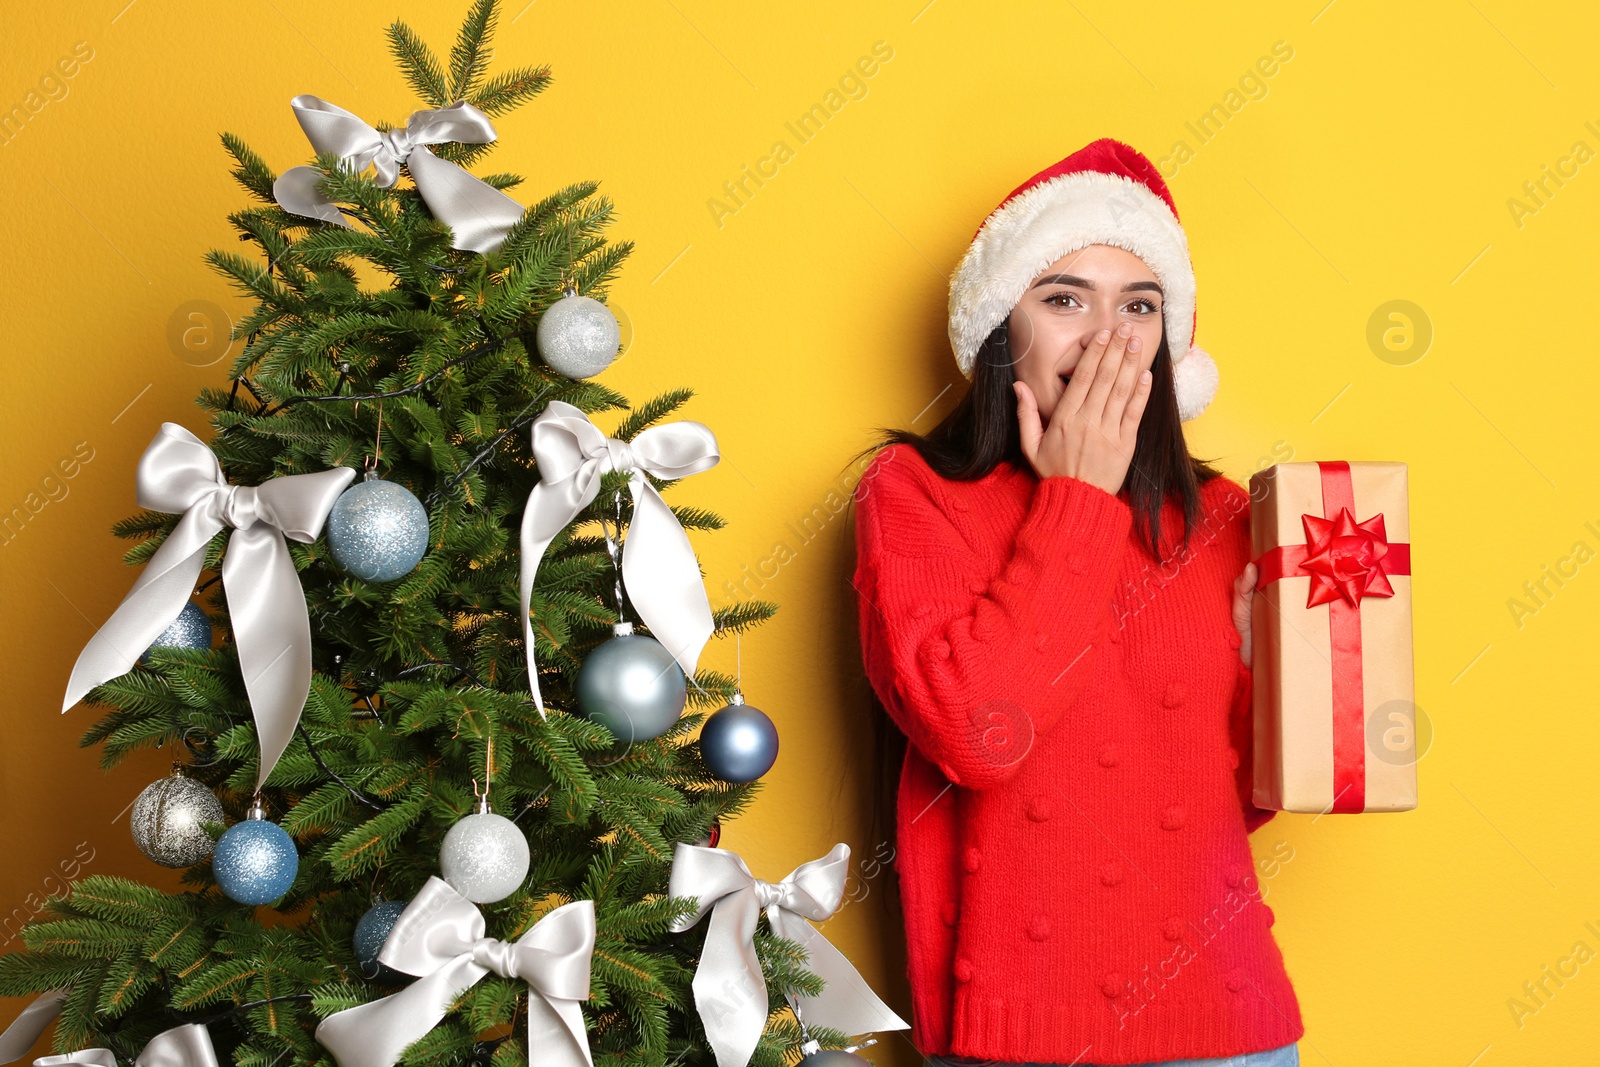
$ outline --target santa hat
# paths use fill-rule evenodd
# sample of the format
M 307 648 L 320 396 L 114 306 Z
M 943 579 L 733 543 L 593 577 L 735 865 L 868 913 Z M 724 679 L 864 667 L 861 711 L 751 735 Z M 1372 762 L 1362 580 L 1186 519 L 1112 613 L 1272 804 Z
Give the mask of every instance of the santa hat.
M 1163 315 L 1181 421 L 1196 418 L 1215 396 L 1219 373 L 1210 355 L 1193 345 L 1196 285 L 1185 236 L 1168 188 L 1154 164 L 1135 148 L 1110 138 L 1098 139 L 1030 178 L 1011 193 L 982 223 L 953 277 L 949 297 L 949 337 L 961 372 L 970 380 L 979 346 L 1009 315 L 1033 281 L 1050 263 L 1094 243 L 1120 247 L 1140 257 L 1159 281 L 1164 292 Z

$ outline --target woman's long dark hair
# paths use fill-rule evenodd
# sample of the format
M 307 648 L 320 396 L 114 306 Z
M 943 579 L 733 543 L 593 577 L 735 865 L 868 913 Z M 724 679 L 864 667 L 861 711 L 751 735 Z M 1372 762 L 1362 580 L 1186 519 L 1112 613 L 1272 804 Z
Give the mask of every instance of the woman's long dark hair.
M 927 434 L 879 427 L 880 440 L 855 454 L 853 461 L 897 442 L 914 447 L 931 469 L 948 480 L 982 479 L 1004 460 L 1019 468 L 1030 466 L 1022 449 L 1013 382 L 1017 379 L 1006 322 L 989 334 L 976 353 L 971 385 L 952 411 Z M 1167 560 L 1161 540 L 1161 509 L 1167 498 L 1176 501 L 1183 521 L 1182 544 L 1186 547 L 1200 511 L 1200 486 L 1223 473 L 1189 453 L 1182 429 L 1165 330 L 1151 367 L 1151 392 L 1138 428 L 1135 450 L 1123 486 L 1134 514 L 1134 525 L 1147 552 L 1162 564 Z M 871 693 L 877 765 L 872 840 L 894 841 L 893 807 L 898 776 L 907 741 Z

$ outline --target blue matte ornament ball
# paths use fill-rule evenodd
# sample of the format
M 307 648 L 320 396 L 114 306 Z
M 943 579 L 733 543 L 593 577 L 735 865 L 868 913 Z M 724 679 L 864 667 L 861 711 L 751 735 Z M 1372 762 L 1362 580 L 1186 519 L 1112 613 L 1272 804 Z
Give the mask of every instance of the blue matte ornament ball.
M 385 900 L 377 903 L 365 913 L 356 926 L 353 937 L 353 949 L 362 975 L 369 980 L 381 982 L 397 982 L 405 980 L 408 976 L 378 961 L 378 956 L 397 921 L 407 906 L 405 902 Z
M 368 582 L 390 582 L 410 574 L 428 550 L 429 522 L 425 507 L 405 486 L 378 478 L 370 470 L 364 480 L 351 485 L 337 498 L 325 525 L 329 548 L 336 561 L 349 573 Z
M 765 775 L 775 763 L 779 745 L 778 733 L 771 719 L 759 709 L 744 703 L 742 697 L 736 694 L 733 701 L 710 716 L 703 726 L 700 739 L 702 757 L 708 769 L 716 778 L 733 783 L 748 783 Z
M 158 649 L 178 649 L 207 650 L 212 647 L 213 633 L 210 619 L 198 605 L 189 600 L 176 618 L 152 643 L 150 647 L 139 658 L 140 665 L 148 665 L 151 651 Z
M 237 823 L 225 831 L 217 842 L 212 857 L 213 874 L 224 894 L 236 902 L 253 905 L 266 904 L 281 899 L 293 885 L 298 869 L 298 855 L 290 835 L 279 826 L 264 819 L 253 818 Z

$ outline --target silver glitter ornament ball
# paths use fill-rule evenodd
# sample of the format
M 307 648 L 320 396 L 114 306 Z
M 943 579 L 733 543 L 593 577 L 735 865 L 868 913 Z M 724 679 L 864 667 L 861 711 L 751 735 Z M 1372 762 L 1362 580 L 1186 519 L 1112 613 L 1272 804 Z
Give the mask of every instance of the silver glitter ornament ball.
M 184 649 L 207 650 L 212 646 L 213 633 L 210 619 L 198 605 L 191 601 L 186 603 L 176 619 L 162 632 L 139 658 L 140 664 L 148 664 L 151 650 L 159 649 Z
M 657 738 L 675 724 L 685 707 L 687 683 L 683 671 L 669 651 L 652 637 L 631 633 L 630 623 L 618 624 L 618 635 L 591 650 L 580 669 L 576 685 L 576 703 L 579 714 L 606 727 L 623 743 Z
M 543 313 L 536 329 L 536 346 L 545 363 L 560 374 L 573 379 L 592 377 L 608 368 L 618 355 L 620 344 L 620 327 L 613 313 L 602 303 L 591 298 L 577 295 L 570 291 Z
M 426 553 L 429 537 L 428 515 L 421 502 L 403 485 L 377 478 L 373 472 L 367 472 L 365 479 L 347 488 L 334 504 L 325 526 L 329 547 L 336 561 L 352 575 L 370 582 L 389 582 L 409 574 Z
M 168 868 L 184 868 L 199 862 L 212 854 L 214 842 L 204 829 L 206 822 L 222 823 L 226 820 L 221 804 L 208 788 L 193 779 L 174 773 L 147 786 L 136 799 L 131 809 L 130 822 L 135 844 L 148 859 Z
M 770 718 L 759 709 L 745 703 L 741 695 L 735 694 L 732 702 L 711 715 L 704 724 L 700 738 L 701 753 L 708 770 L 719 779 L 733 783 L 748 783 L 765 775 L 776 762 L 779 744 L 778 731 Z
M 530 849 L 524 833 L 510 820 L 493 812 L 481 811 L 461 819 L 447 832 L 441 849 L 440 868 L 443 879 L 469 900 L 479 904 L 496 902 L 512 894 L 526 878 L 531 862 Z

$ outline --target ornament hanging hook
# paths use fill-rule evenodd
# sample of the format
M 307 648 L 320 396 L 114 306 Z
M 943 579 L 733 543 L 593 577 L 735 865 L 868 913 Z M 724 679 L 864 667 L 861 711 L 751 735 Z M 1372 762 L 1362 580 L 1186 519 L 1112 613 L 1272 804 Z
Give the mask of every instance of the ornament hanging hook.
M 608 554 L 613 564 L 614 578 L 614 591 L 618 617 L 617 627 L 628 625 L 627 629 L 618 632 L 631 633 L 631 624 L 627 624 L 621 567 L 619 557 L 627 551 L 622 539 L 622 491 L 620 487 L 613 492 L 616 511 L 616 539 L 612 537 L 609 526 L 602 512 L 599 517 L 606 543 Z M 709 700 L 713 697 L 686 670 L 685 677 L 687 685 Z
M 570 227 L 566 235 L 567 251 L 566 261 L 563 268 L 561 284 L 561 289 L 563 296 L 568 297 L 576 296 L 575 275 L 573 268 L 573 264 Z
M 784 991 L 784 997 L 789 1005 L 801 1032 L 802 1043 L 802 1050 L 805 1051 L 805 1044 L 815 1044 L 806 1023 L 797 1000 L 790 991 Z M 805 1054 L 817 1050 L 813 1048 Z
M 803 1058 L 821 1050 L 821 1043 L 812 1036 L 805 1022 L 796 997 L 786 990 L 783 995 L 795 1017 L 801 1033 L 802 1042 L 800 1048 Z M 851 1055 L 861 1049 L 878 1043 L 876 1038 L 871 1038 L 848 1046 L 841 1051 Z
M 619 558 L 621 551 L 622 524 L 621 513 L 621 490 L 617 489 L 614 495 L 616 510 L 616 534 L 613 538 L 610 525 L 602 510 L 598 517 L 606 544 L 607 554 L 613 566 L 614 597 L 619 624 L 627 621 L 624 604 L 624 595 Z
M 383 423 L 383 403 L 380 399 L 378 406 L 377 424 L 374 448 L 372 453 L 368 458 L 365 464 L 365 469 L 369 476 L 375 472 L 381 456 L 381 446 Z
M 490 791 L 492 779 L 493 759 L 493 738 L 489 737 L 486 743 L 484 782 L 481 793 L 479 792 L 477 778 L 472 779 L 474 796 L 478 799 L 477 813 L 486 813 L 490 811 Z

